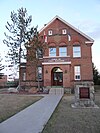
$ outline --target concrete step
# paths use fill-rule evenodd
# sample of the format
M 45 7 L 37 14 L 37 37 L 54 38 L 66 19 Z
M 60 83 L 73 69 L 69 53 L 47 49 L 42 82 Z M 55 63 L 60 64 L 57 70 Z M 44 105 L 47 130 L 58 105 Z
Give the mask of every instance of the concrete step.
M 55 94 L 55 95 L 59 94 L 63 95 L 64 93 L 64 88 L 51 88 L 49 92 L 49 94 Z

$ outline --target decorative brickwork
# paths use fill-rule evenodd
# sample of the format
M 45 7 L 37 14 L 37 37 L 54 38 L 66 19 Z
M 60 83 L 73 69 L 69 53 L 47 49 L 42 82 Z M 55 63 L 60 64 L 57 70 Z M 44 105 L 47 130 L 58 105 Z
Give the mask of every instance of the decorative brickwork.
M 80 82 L 85 81 L 93 81 L 92 62 L 92 56 L 91 47 L 94 41 L 89 37 L 71 25 L 61 18 L 57 16 L 53 19 L 40 30 L 39 34 L 40 36 L 44 36 L 44 31 L 47 38 L 47 49 L 45 49 L 45 51 L 44 55 L 42 59 L 40 59 L 40 64 L 38 65 L 42 67 L 42 81 L 41 81 L 43 86 L 53 86 L 54 84 L 53 80 L 55 80 L 56 79 L 52 70 L 55 68 L 58 68 L 62 70 L 62 83 L 61 85 L 65 88 L 74 88 L 74 83 L 78 81 L 77 80 Z M 31 64 L 27 59 L 26 68 L 26 81 L 28 85 L 28 81 L 32 82 L 33 80 L 35 83 L 36 76 L 34 64 Z M 79 74 L 81 75 L 76 75 L 77 78 L 79 78 L 79 79 L 75 79 L 75 72 L 74 67 L 79 65 L 80 69 Z M 51 30 L 52 30 L 52 34 L 48 35 L 48 31 Z M 59 82 L 57 81 L 58 84 L 55 85 L 59 86 L 60 84 L 60 79 Z M 20 77 L 22 77 L 23 73 L 22 71 L 20 74 Z M 75 47 L 74 51 L 75 53 L 73 53 L 73 47 Z M 65 32 L 63 34 L 63 30 L 67 32 Z M 75 54 L 76 57 L 74 57 L 74 54 Z M 25 83 L 25 80 L 24 82 L 21 83 Z M 27 74 L 30 73 L 32 74 Z

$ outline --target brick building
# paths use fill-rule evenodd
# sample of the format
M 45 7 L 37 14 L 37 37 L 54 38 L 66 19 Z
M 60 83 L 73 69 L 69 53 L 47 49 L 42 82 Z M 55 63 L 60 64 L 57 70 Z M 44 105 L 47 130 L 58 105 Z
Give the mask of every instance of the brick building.
M 92 53 L 91 48 L 94 41 L 94 40 L 73 26 L 68 23 L 64 20 L 58 16 L 55 16 L 50 22 L 44 25 L 44 27 L 40 30 L 39 34 L 40 36 L 44 36 L 45 34 L 45 42 L 47 42 L 48 47 L 45 51 L 43 58 L 40 58 L 40 62 L 38 66 L 39 78 L 40 81 L 42 86 L 62 86 L 65 88 L 73 88 L 75 84 L 79 83 L 80 82 L 91 82 L 93 81 L 92 62 Z M 25 65 L 25 63 L 21 65 L 20 70 L 20 74 L 21 84 L 22 86 L 26 85 L 28 86 L 30 82 L 32 86 L 36 85 L 36 82 L 33 80 L 36 75 L 35 73 L 30 76 L 28 73 L 29 71 L 32 72 L 34 68 L 33 69 L 29 69 L 28 64 L 29 64 L 28 60 Z

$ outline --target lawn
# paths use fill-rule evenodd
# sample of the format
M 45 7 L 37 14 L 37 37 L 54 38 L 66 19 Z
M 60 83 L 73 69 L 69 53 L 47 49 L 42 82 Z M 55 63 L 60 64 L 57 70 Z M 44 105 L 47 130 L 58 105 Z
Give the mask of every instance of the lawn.
M 72 95 L 64 95 L 64 96 L 58 106 L 50 119 L 46 125 L 42 133 L 100 133 L 100 109 L 99 107 L 99 109 L 94 108 L 90 109 L 89 108 L 83 109 L 81 108 L 80 110 L 79 108 L 75 109 L 71 107 L 71 103 L 73 102 L 74 96 Z M 100 91 L 96 91 L 95 98 L 95 103 L 100 107 L 100 95 Z
M 37 96 L 24 95 L 10 94 L 3 94 L 1 95 L 0 96 L 0 122 L 4 121 L 5 120 L 15 114 L 22 110 L 28 106 L 32 104 L 38 100 L 39 100 L 43 97 Z

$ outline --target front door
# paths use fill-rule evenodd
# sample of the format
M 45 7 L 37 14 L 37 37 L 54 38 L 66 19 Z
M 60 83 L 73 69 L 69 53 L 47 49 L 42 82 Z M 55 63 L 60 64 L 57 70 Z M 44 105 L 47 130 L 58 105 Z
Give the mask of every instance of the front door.
M 52 77 L 52 85 L 55 86 L 63 86 L 63 73 L 61 69 L 60 68 L 56 68 L 53 70 Z

